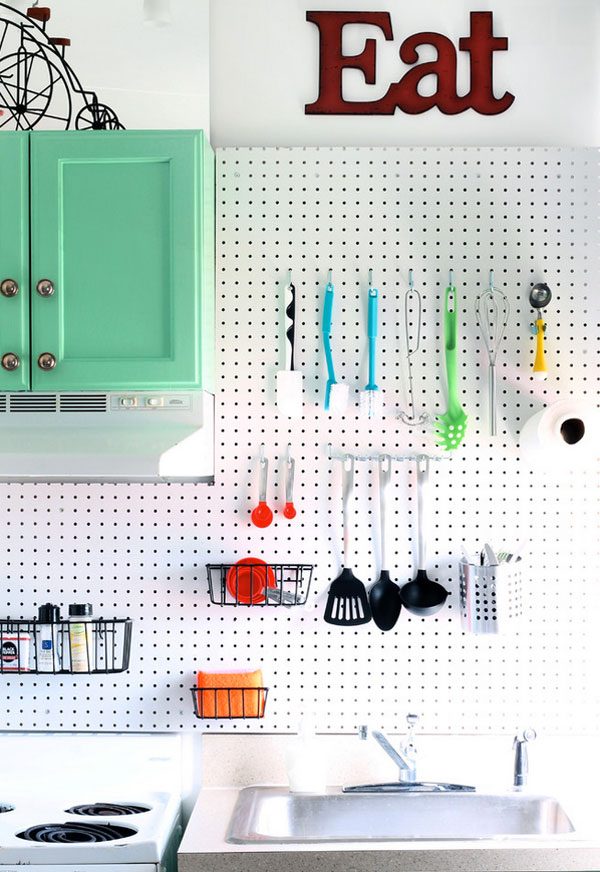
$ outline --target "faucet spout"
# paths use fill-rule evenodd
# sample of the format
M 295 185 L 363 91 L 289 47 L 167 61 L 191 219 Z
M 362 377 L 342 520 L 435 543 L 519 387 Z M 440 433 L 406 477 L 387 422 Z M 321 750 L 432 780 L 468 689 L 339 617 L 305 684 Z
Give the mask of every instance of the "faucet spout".
M 372 735 L 381 747 L 396 764 L 399 768 L 399 781 L 405 783 L 416 783 L 416 756 L 414 746 L 410 743 L 406 745 L 403 749 L 396 750 L 381 731 L 373 731 Z

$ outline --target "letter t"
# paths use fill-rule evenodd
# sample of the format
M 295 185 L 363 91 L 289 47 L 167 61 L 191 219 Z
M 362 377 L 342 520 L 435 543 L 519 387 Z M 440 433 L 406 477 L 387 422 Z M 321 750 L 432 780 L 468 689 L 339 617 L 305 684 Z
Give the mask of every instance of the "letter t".
M 493 52 L 508 50 L 508 39 L 504 37 L 493 37 L 493 12 L 470 12 L 470 19 L 471 29 L 469 37 L 459 38 L 459 49 L 470 53 L 470 67 L 471 85 L 469 95 L 472 108 L 481 114 L 488 115 L 500 114 L 508 109 L 514 101 L 515 97 L 509 92 L 505 92 L 501 98 L 495 98 L 493 87 Z

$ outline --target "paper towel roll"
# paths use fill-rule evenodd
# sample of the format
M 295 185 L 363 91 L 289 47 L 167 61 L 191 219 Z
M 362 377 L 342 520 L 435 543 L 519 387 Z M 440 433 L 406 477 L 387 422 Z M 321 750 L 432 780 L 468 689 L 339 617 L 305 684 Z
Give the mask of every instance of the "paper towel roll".
M 529 464 L 537 466 L 547 466 L 550 461 L 560 463 L 563 468 L 572 468 L 581 466 L 599 454 L 598 440 L 600 432 L 600 410 L 587 400 L 567 399 L 558 401 L 543 409 L 528 420 L 521 431 L 519 443 L 523 457 Z

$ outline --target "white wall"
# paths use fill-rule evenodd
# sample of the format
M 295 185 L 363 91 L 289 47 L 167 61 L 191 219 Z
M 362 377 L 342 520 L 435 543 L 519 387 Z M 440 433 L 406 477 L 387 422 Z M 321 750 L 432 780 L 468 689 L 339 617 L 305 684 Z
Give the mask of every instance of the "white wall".
M 213 145 L 409 145 L 413 144 L 508 145 L 595 145 L 600 143 L 599 74 L 600 3 L 595 0 L 477 0 L 421 0 L 409 4 L 384 0 L 211 0 L 211 89 Z M 446 34 L 457 44 L 458 37 L 468 35 L 470 10 L 493 10 L 495 35 L 509 37 L 509 52 L 496 52 L 494 66 L 497 97 L 509 90 L 517 97 L 512 107 L 500 116 L 484 117 L 469 110 L 460 115 L 444 116 L 436 108 L 422 115 L 347 117 L 305 116 L 304 105 L 316 99 L 318 76 L 318 30 L 306 20 L 306 10 L 382 10 L 391 12 L 395 39 L 391 44 L 374 28 L 347 27 L 345 52 L 360 53 L 366 36 L 378 38 L 380 83 L 368 87 L 359 71 L 344 72 L 346 99 L 376 99 L 386 91 L 389 82 L 398 80 L 404 67 L 397 56 L 401 40 L 416 32 L 431 30 Z M 467 91 L 468 71 L 465 53 L 461 53 L 460 87 Z
M 89 0 L 51 0 L 52 18 L 48 25 L 48 34 L 72 38 L 72 45 L 67 50 L 67 59 L 85 88 L 96 91 L 100 100 L 111 105 L 126 128 L 209 128 L 208 0 L 171 0 L 172 24 L 166 28 L 144 24 L 142 0 L 104 0 L 100 3 Z M 27 0 L 13 0 L 14 7 L 24 13 L 30 4 Z
M 171 0 L 172 24 L 161 29 L 143 24 L 142 0 L 53 0 L 49 32 L 73 39 L 66 56 L 85 87 L 96 91 L 100 99 L 113 107 L 127 128 L 211 128 L 213 145 L 294 145 L 527 144 L 594 145 L 600 143 L 600 3 L 596 0 L 477 0 L 425 0 L 407 5 L 385 0 L 179 0 Z M 503 115 L 484 117 L 470 110 L 460 115 L 444 116 L 436 108 L 419 116 L 305 116 L 304 105 L 316 99 L 318 79 L 318 28 L 306 21 L 306 11 L 317 9 L 390 11 L 395 39 L 387 44 L 377 29 L 354 26 L 346 29 L 344 51 L 360 53 L 368 36 L 378 39 L 378 85 L 367 86 L 358 70 L 344 72 L 344 92 L 347 99 L 377 99 L 404 70 L 397 53 L 402 40 L 417 31 L 436 30 L 456 41 L 468 33 L 470 10 L 493 10 L 496 35 L 509 36 L 509 51 L 494 53 L 496 95 L 508 90 L 517 95 L 514 105 Z M 468 61 L 462 52 L 458 87 L 468 90 Z M 25 12 L 30 0 L 11 0 L 16 9 Z M 433 50 L 422 59 L 433 59 Z

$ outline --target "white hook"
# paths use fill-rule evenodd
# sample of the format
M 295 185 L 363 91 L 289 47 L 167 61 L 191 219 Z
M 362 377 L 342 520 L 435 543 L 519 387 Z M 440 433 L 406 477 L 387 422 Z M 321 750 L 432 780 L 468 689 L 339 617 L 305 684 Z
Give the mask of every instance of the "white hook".
M 377 461 L 382 468 L 384 472 L 390 471 L 392 464 L 392 459 L 391 455 L 387 454 L 379 454 Z
M 414 269 L 410 268 L 408 274 L 408 278 L 409 290 L 412 292 L 414 289 L 414 279 L 413 270 Z

